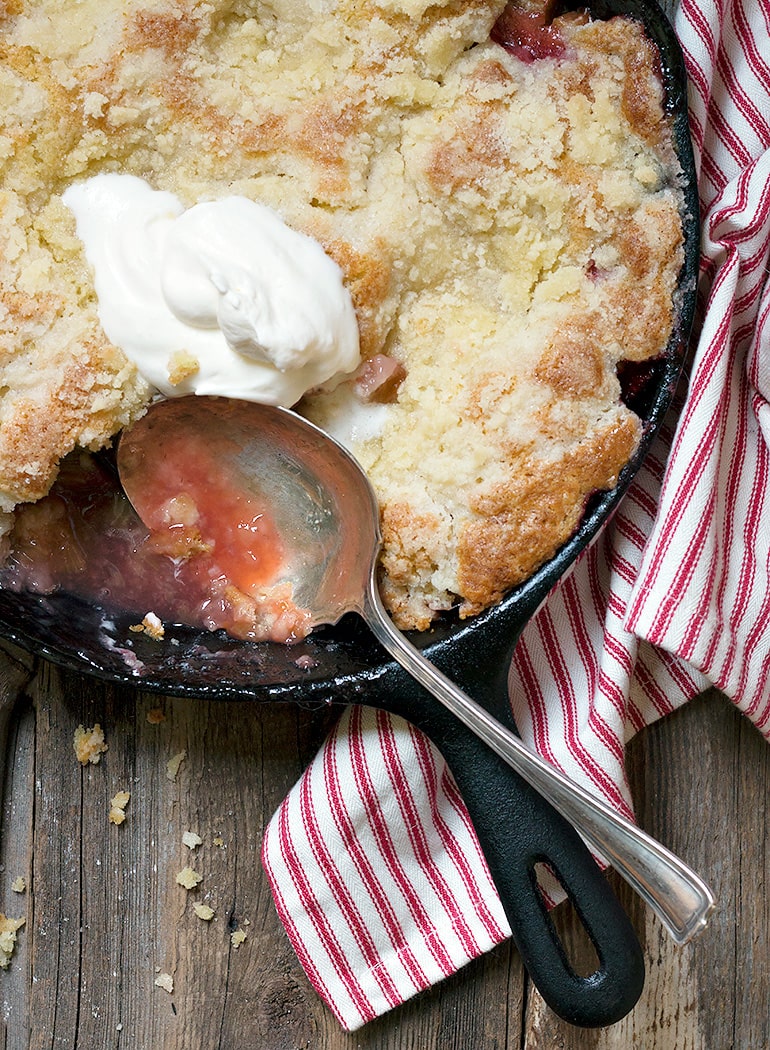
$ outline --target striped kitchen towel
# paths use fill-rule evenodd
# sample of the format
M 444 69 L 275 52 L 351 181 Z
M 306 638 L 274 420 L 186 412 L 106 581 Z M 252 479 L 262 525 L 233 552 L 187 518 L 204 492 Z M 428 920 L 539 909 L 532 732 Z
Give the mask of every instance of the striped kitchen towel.
M 682 0 L 675 24 L 688 67 L 692 131 L 699 177 L 703 228 L 697 345 L 683 402 L 672 412 L 616 517 L 524 631 L 511 665 L 510 690 L 515 719 L 527 744 L 629 817 L 633 813 L 623 763 L 626 740 L 714 683 L 770 738 L 770 284 L 770 1 L 759 0 Z M 264 838 L 263 858 L 281 920 L 311 982 L 345 1028 L 354 1029 L 439 980 L 509 936 L 510 931 L 463 804 L 444 762 L 424 736 L 398 719 L 364 708 L 351 708 L 271 821 Z

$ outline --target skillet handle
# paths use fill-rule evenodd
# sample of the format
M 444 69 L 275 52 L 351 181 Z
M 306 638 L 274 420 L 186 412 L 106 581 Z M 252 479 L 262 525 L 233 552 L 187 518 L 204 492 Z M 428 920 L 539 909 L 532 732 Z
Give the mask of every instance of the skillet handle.
M 520 955 L 535 985 L 553 1011 L 572 1024 L 585 1027 L 602 1027 L 616 1022 L 630 1012 L 641 994 L 645 976 L 642 952 L 633 927 L 604 876 L 577 832 L 536 792 L 478 738 L 439 707 L 430 714 L 423 705 L 419 725 L 439 748 L 453 773 L 467 807 L 511 927 Z M 599 961 L 599 968 L 588 977 L 578 976 L 570 965 L 536 883 L 534 867 L 539 862 L 548 863 L 563 886 L 590 937 Z

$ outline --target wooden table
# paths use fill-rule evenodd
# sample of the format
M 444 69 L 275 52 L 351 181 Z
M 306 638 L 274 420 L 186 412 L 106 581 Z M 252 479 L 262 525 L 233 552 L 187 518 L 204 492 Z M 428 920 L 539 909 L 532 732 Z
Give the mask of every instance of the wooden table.
M 601 1031 L 580 1031 L 555 1019 L 528 981 L 515 950 L 506 944 L 413 1001 L 352 1035 L 343 1033 L 308 984 L 278 921 L 259 859 L 263 826 L 316 751 L 338 712 L 281 705 L 207 703 L 145 695 L 61 671 L 16 650 L 0 651 L 2 698 L 12 701 L 1 833 L 0 910 L 25 920 L 8 970 L 0 972 L 6 1050 L 25 1048 L 163 1050 L 294 1050 L 512 1050 L 544 1048 L 611 1050 L 763 1050 L 770 1045 L 770 905 L 768 901 L 768 799 L 770 795 L 770 748 L 718 693 L 709 693 L 632 741 L 628 752 L 640 823 L 697 868 L 718 894 L 719 909 L 705 934 L 685 949 L 676 949 L 658 923 L 619 879 L 611 877 L 639 932 L 647 960 L 647 983 L 638 1006 L 622 1023 Z M 80 766 L 72 749 L 75 729 L 101 724 L 108 748 L 97 765 Z M 122 826 L 108 822 L 109 800 L 121 789 L 132 793 Z M 190 859 L 205 881 L 190 895 L 174 879 Z M 217 914 L 208 923 L 193 913 L 192 900 L 209 901 Z M 204 840 L 192 853 L 181 837 L 191 829 Z M 578 938 L 570 915 L 558 913 L 568 939 Z M 159 974 L 172 975 L 172 992 L 155 984 Z M 185 752 L 175 778 L 168 761 Z M 236 929 L 247 935 L 237 948 L 230 939 Z M 160 708 L 165 720 L 153 723 L 147 713 Z

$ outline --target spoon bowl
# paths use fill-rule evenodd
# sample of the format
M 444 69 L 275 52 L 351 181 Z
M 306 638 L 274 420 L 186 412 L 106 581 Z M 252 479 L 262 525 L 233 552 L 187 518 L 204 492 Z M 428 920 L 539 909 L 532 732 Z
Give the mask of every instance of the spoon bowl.
M 245 500 L 233 503 L 233 513 L 256 507 L 262 522 L 269 518 L 274 527 L 270 535 L 273 547 L 281 544 L 283 556 L 271 585 L 290 584 L 294 603 L 309 614 L 308 627 L 337 623 L 346 612 L 363 612 L 362 600 L 380 544 L 377 501 L 367 479 L 354 459 L 342 447 L 293 412 L 229 398 L 192 396 L 156 402 L 142 419 L 121 436 L 117 459 L 122 488 L 148 528 L 156 529 L 163 515 L 163 505 L 176 493 L 197 490 L 194 500 L 212 484 L 214 472 L 227 489 L 245 493 Z M 207 469 L 193 477 L 189 457 L 206 449 Z M 178 449 L 179 470 L 159 450 Z M 220 503 L 214 509 L 220 519 L 223 512 Z

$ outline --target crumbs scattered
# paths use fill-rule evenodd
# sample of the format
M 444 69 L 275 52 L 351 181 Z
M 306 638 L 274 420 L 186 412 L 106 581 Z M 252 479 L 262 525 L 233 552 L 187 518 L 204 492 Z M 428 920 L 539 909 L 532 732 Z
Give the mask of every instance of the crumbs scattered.
M 203 880 L 203 876 L 189 866 L 185 866 L 176 876 L 176 882 L 188 890 L 194 889 Z
M 155 640 L 162 640 L 165 635 L 165 629 L 160 619 L 155 613 L 150 611 L 145 616 L 140 624 L 129 625 L 129 631 L 136 633 L 143 633 Z
M 167 973 L 159 973 L 154 982 L 155 986 L 162 988 L 170 994 L 173 992 L 173 979 L 171 975 Z
M 224 839 L 220 836 L 216 836 L 213 840 L 214 845 L 219 848 L 224 848 Z
M 230 938 L 232 947 L 236 949 L 244 942 L 247 936 L 246 932 L 241 929 L 233 931 Z
M 17 876 L 11 885 L 11 890 L 16 893 L 20 894 L 26 892 L 26 880 L 21 876 Z
M 4 969 L 8 968 L 13 954 L 17 939 L 17 932 L 25 923 L 25 918 L 13 919 L 0 912 L 0 967 Z
M 146 717 L 147 722 L 152 725 L 156 725 L 160 724 L 166 720 L 166 716 L 164 712 L 161 708 L 154 708 L 149 710 L 148 711 Z
M 187 756 L 186 750 L 182 750 L 182 751 L 173 756 L 167 763 L 166 772 L 167 779 L 173 782 L 175 782 L 180 766 Z
M 120 791 L 110 800 L 109 821 L 114 824 L 119 825 L 123 823 L 126 817 L 125 810 L 130 798 L 130 792 L 126 791 Z
M 193 905 L 193 909 L 196 915 L 201 919 L 207 922 L 212 920 L 216 912 L 207 904 L 201 902 L 197 902 Z
M 79 725 L 75 731 L 73 745 L 78 761 L 84 766 L 89 763 L 96 764 L 100 761 L 101 754 L 109 750 L 100 724 L 95 724 L 93 728 L 87 730 L 83 725 Z
M 197 833 L 190 831 L 186 831 L 183 833 L 182 840 L 183 844 L 192 850 L 201 845 L 203 841 L 201 837 Z

